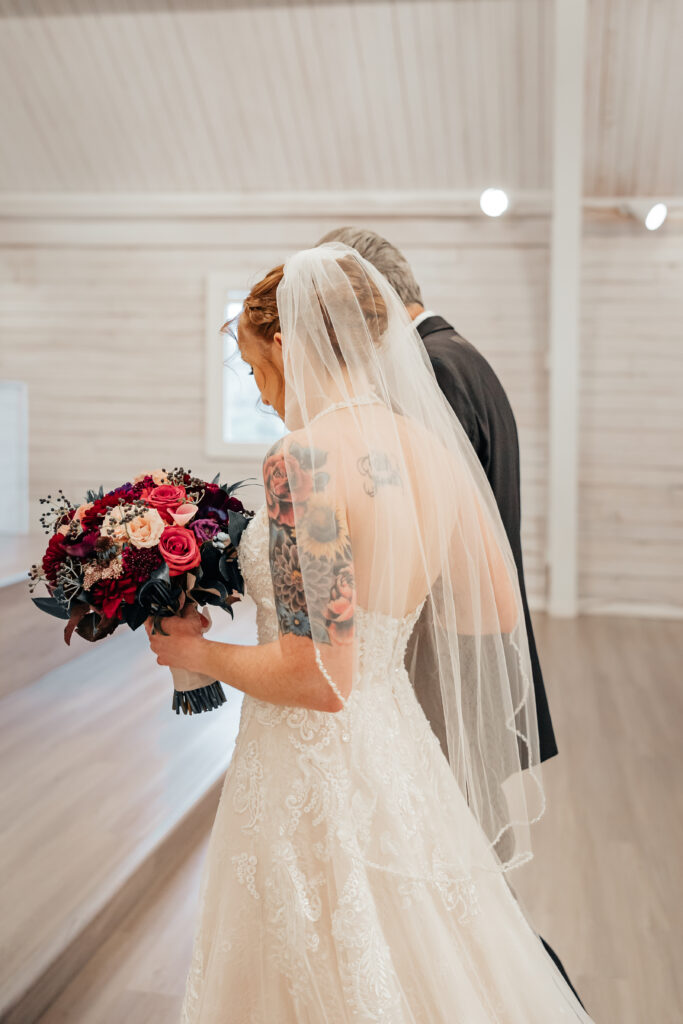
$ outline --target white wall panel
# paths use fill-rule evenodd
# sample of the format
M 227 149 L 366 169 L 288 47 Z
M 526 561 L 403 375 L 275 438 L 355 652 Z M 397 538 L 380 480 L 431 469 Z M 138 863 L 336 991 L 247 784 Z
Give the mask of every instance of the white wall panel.
M 85 223 L 89 244 L 74 243 L 74 225 L 62 220 L 47 228 L 48 243 L 26 245 L 26 223 L 16 227 L 25 244 L 0 247 L 0 326 L 4 339 L 0 374 L 28 380 L 31 403 L 30 487 L 34 513 L 36 498 L 61 486 L 76 497 L 95 482 L 110 485 L 147 467 L 180 463 L 207 474 L 244 475 L 244 467 L 222 466 L 204 455 L 203 366 L 205 282 L 211 272 L 228 272 L 237 288 L 249 285 L 290 251 L 315 242 L 326 230 L 348 219 L 303 218 L 247 221 L 212 220 L 208 239 L 205 221 L 137 221 Z M 414 265 L 428 305 L 444 315 L 489 358 L 509 392 L 518 420 L 522 450 L 525 559 L 530 593 L 537 602 L 543 600 L 546 454 L 545 346 L 547 223 L 535 218 L 482 223 L 479 219 L 374 218 L 369 224 L 403 248 Z M 32 227 L 38 236 L 47 227 L 36 220 Z
M 651 234 L 637 224 L 588 226 L 584 236 L 582 299 L 580 510 L 579 584 L 583 609 L 683 609 L 683 288 L 683 225 L 678 220 Z
M 209 273 L 228 272 L 237 288 L 248 285 L 292 250 L 313 243 L 325 231 L 350 219 L 377 229 L 402 248 L 414 266 L 428 305 L 443 314 L 488 357 L 507 388 L 518 422 L 522 453 L 523 542 L 530 593 L 535 604 L 544 602 L 548 460 L 547 439 L 548 220 L 538 217 L 485 220 L 457 217 L 305 217 L 105 219 L 5 221 L 0 225 L 0 327 L 3 339 L 0 376 L 28 381 L 30 401 L 30 489 L 34 524 L 37 497 L 60 486 L 78 496 L 93 483 L 113 484 L 140 467 L 182 463 L 201 473 L 243 474 L 244 466 L 225 466 L 205 456 L 203 406 L 205 281 Z M 674 219 L 654 235 L 633 224 L 598 222 L 588 224 L 584 245 L 580 415 L 579 590 L 582 608 L 680 609 L 683 604 L 683 312 L 680 283 L 683 278 L 683 227 Z

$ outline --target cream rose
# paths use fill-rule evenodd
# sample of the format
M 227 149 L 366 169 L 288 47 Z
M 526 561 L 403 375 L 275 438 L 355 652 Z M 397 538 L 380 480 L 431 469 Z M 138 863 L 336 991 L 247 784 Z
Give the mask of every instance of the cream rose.
M 157 545 L 166 526 L 158 511 L 154 509 L 149 509 L 127 524 L 128 537 L 132 545 L 138 548 L 150 548 Z
M 127 541 L 137 548 L 148 548 L 156 546 L 166 525 L 156 509 L 149 509 L 126 522 L 122 522 L 123 516 L 129 516 L 134 510 L 134 506 L 128 505 L 111 507 L 104 520 L 100 531 L 102 536 L 121 544 Z
M 166 471 L 162 469 L 156 469 L 156 470 L 139 474 L 133 479 L 132 483 L 135 484 L 142 482 L 147 477 L 151 476 L 156 486 L 164 485 L 168 483 L 168 477 Z
M 132 510 L 132 506 L 128 505 L 120 505 L 118 506 L 113 506 L 107 513 L 102 524 L 100 531 L 101 536 L 118 543 L 122 543 L 126 541 L 128 536 L 127 527 L 130 524 L 125 524 L 121 521 L 125 514 L 129 514 Z

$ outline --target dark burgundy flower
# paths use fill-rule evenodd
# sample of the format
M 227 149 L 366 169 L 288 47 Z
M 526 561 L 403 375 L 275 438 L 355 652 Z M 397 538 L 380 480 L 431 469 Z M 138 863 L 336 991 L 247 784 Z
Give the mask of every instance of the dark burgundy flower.
M 62 534 L 56 533 L 50 539 L 42 561 L 42 568 L 49 582 L 54 586 L 56 585 L 56 578 L 59 567 L 66 558 L 65 545 L 65 538 Z
M 152 573 L 162 564 L 163 559 L 157 548 L 136 548 L 128 545 L 122 552 L 122 559 L 124 574 L 139 583 L 146 581 L 150 578 Z
M 111 579 L 103 579 L 94 584 L 90 592 L 92 606 L 101 609 L 106 618 L 122 620 L 123 615 L 121 606 L 124 602 L 130 604 L 135 601 L 137 585 L 129 576 L 124 575 Z
M 211 518 L 223 525 L 227 524 L 228 518 L 228 511 L 243 511 L 243 506 L 239 499 L 227 495 L 219 486 L 208 484 L 203 497 L 197 502 L 198 506 L 197 520 Z
M 96 530 L 83 535 L 76 540 L 66 545 L 65 550 L 66 554 L 81 559 L 88 557 L 93 553 L 97 544 L 100 539 L 100 532 Z
M 130 495 L 124 494 L 120 488 L 94 501 L 91 507 L 83 512 L 81 519 L 82 530 L 86 533 L 94 529 L 99 529 L 105 516 L 110 508 L 117 506 L 122 502 L 130 500 Z
M 129 498 L 131 501 L 143 498 L 144 493 L 149 493 L 155 486 L 154 481 L 150 473 L 142 479 L 130 485 Z

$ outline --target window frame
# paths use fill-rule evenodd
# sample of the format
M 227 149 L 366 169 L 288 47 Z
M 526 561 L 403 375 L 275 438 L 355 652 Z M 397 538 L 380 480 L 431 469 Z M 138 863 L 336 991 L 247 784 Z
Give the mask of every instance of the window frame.
M 253 464 L 261 461 L 275 440 L 249 443 L 238 443 L 226 441 L 223 436 L 224 396 L 223 384 L 224 378 L 223 347 L 220 329 L 225 309 L 226 297 L 234 289 L 234 275 L 225 272 L 207 274 L 205 304 L 205 383 L 204 387 L 205 409 L 205 446 L 207 457 Z

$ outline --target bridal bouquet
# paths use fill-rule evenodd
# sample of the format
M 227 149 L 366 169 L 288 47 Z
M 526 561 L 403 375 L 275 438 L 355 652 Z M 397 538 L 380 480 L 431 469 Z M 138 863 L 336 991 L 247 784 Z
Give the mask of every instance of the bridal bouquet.
M 254 513 L 245 509 L 234 493 L 245 481 L 231 485 L 219 484 L 219 475 L 209 484 L 181 468 L 145 473 L 111 491 L 88 491 L 84 504 L 73 505 L 60 490 L 57 498 L 40 499 L 48 508 L 41 517 L 41 525 L 51 536 L 41 563 L 30 570 L 32 592 L 40 582 L 46 585 L 49 596 L 31 598 L 39 609 L 68 621 L 63 634 L 68 645 L 74 632 L 90 642 L 109 636 L 122 622 L 135 631 L 151 616 L 156 630 L 163 632 L 163 617 L 180 614 L 186 602 L 221 607 L 233 615 L 231 606 L 245 590 L 236 558 L 241 534 Z M 219 706 L 226 699 L 220 682 L 202 677 L 195 673 L 172 669 L 175 687 L 172 707 L 178 714 L 205 711 Z

